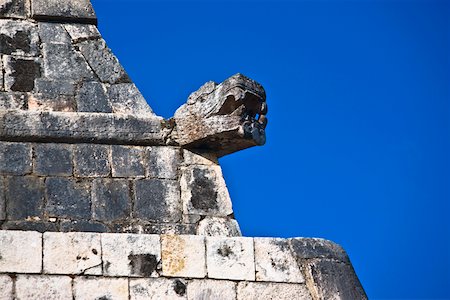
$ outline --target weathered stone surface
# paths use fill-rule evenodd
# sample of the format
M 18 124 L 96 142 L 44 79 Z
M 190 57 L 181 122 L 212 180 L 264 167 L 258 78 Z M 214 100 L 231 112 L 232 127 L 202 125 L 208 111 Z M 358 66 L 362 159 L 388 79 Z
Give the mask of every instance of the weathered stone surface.
M 197 151 L 184 149 L 183 150 L 184 165 L 219 165 L 217 157 L 214 153 L 210 152 Z
M 64 26 L 71 38 L 73 43 L 77 43 L 86 40 L 99 39 L 101 36 L 96 26 L 92 25 L 80 24 L 65 24 Z
M 15 289 L 17 299 L 45 299 L 47 300 L 72 299 L 72 279 L 68 276 L 57 276 L 35 275 L 18 275 L 16 280 Z
M 206 237 L 207 261 L 207 270 L 209 278 L 239 280 L 248 280 L 255 281 L 254 249 L 252 238 L 240 237 L 229 238 L 219 237 Z
M 85 300 L 89 300 L 93 299 L 100 300 L 129 300 L 128 293 L 128 280 L 125 278 L 114 278 L 82 277 L 76 277 L 74 280 L 73 290 L 74 292 L 74 299 Z
M 59 20 L 63 21 L 72 20 L 78 22 L 83 22 L 87 23 L 96 24 L 96 16 L 92 6 L 89 0 L 66 1 L 52 0 L 31 0 L 32 8 L 32 17 L 39 20 Z
M 34 171 L 37 175 L 72 176 L 73 171 L 72 156 L 72 145 L 68 144 L 57 144 L 51 143 L 45 144 L 36 144 L 34 148 Z
M 97 177 L 108 176 L 110 172 L 109 154 L 110 148 L 109 146 L 92 144 L 80 144 L 75 146 L 74 158 L 75 170 L 74 172 L 76 176 L 83 177 Z
M 86 181 L 77 181 L 73 179 L 63 178 L 46 178 L 46 188 L 47 204 L 46 208 L 49 216 L 54 217 L 62 218 L 89 219 L 91 215 L 90 206 L 91 206 L 90 187 L 90 183 Z
M 145 175 L 144 161 L 145 155 L 145 151 L 143 147 L 138 147 L 117 145 L 113 145 L 111 149 L 112 151 L 112 177 L 144 177 Z
M 344 262 L 349 262 L 348 256 L 343 248 L 339 245 L 333 242 L 326 240 L 318 238 L 294 238 L 289 240 L 292 246 L 293 254 L 296 256 L 297 260 L 304 259 L 321 258 L 325 258 L 338 260 Z
M 44 73 L 46 77 L 55 80 L 70 80 L 75 81 L 90 80 L 94 79 L 94 74 L 81 54 L 77 52 L 71 44 L 42 43 L 44 58 Z
M 28 21 L 23 21 L 7 19 L 0 19 L 0 54 L 22 56 L 37 56 L 39 53 L 39 38 L 36 24 Z
M 151 109 L 140 92 L 137 88 L 133 83 L 123 83 L 111 85 L 108 90 L 109 98 L 113 108 L 113 113 L 124 114 L 131 114 L 137 116 L 145 116 L 149 117 L 155 115 Z
M 39 31 L 39 35 L 42 43 L 55 43 L 70 44 L 71 40 L 69 35 L 62 24 L 57 23 L 39 22 L 38 25 Z
M 311 296 L 308 290 L 305 285 L 301 284 L 273 283 L 242 282 L 239 282 L 237 289 L 237 300 L 256 300 L 261 299 L 268 300 L 289 299 L 308 300 L 312 300 Z M 323 299 L 333 299 L 331 298 L 320 298 Z M 353 299 L 352 297 L 347 299 Z
M 4 83 L 4 74 L 3 69 L 4 71 L 3 62 L 3 58 L 4 57 L 0 56 L 0 92 L 3 92 L 5 90 Z M 1 99 L 6 97 L 0 97 L 0 109 L 2 109 L 3 103 L 5 100 Z
M 205 241 L 204 237 L 198 236 L 168 235 L 162 235 L 161 238 L 162 262 L 162 275 L 170 277 L 204 278 L 206 275 L 206 264 Z
M 73 274 L 102 275 L 102 251 L 99 233 L 83 233 L 79 232 L 73 233 L 47 232 L 43 236 L 44 249 L 43 262 L 43 271 L 47 274 Z
M 130 234 L 119 234 L 103 233 L 102 238 L 103 260 L 105 276 L 119 276 L 142 277 L 159 277 L 158 272 L 160 268 L 161 253 L 160 242 L 160 238 L 158 235 Z
M 32 154 L 32 150 L 30 144 L 20 143 L 0 142 L 0 153 L 3 153 L 0 156 L 0 174 L 19 175 L 24 175 L 31 172 L 32 162 L 31 156 Z
M 27 108 L 28 97 L 28 93 L 14 92 L 0 92 L 0 110 L 4 110 L 17 109 L 23 110 Z
M 18 58 L 10 56 L 4 56 L 4 63 L 5 73 L 4 77 L 5 89 L 6 91 L 21 92 L 30 92 L 34 90 L 35 84 L 35 80 L 41 76 L 41 64 L 39 59 L 33 58 Z
M 255 255 L 256 277 L 256 281 L 282 282 L 291 283 L 304 283 L 304 279 L 297 264 L 295 257 L 291 254 L 290 247 L 288 240 L 277 238 L 254 238 Z
M 3 177 L 0 176 L 0 221 L 1 221 L 5 220 L 6 216 L 6 206 L 5 189 L 4 181 Z
M 7 214 L 9 220 L 38 220 L 43 216 L 44 193 L 44 179 L 31 176 L 13 176 L 6 179 L 6 192 Z
M 107 97 L 106 93 L 101 83 L 91 81 L 93 82 L 84 82 L 81 87 L 76 97 L 78 110 L 80 112 L 96 112 L 111 113 L 112 109 Z
M 13 299 L 13 281 L 11 277 L 7 275 L 0 275 L 0 292 L 1 290 L 0 296 L 0 300 L 9 300 Z
M 176 235 L 174 234 L 181 235 L 195 235 L 196 233 L 196 225 L 194 224 L 176 224 L 160 223 L 158 224 L 148 224 L 144 226 L 143 225 L 142 231 L 149 234 L 165 234 Z
M 28 231 L 27 232 L 21 231 L 0 231 L 0 251 L 0 272 L 7 273 L 40 273 L 42 268 L 42 236 L 40 233 Z
M 181 195 L 183 203 L 183 210 L 185 214 L 194 214 L 216 216 L 229 216 L 232 212 L 232 208 L 231 201 L 222 173 L 220 166 L 194 166 L 183 168 L 180 182 L 181 190 Z
M 23 220 L 25 221 L 8 221 L 4 222 L 1 226 L 1 229 L 8 230 L 32 231 L 36 231 L 41 233 L 50 231 L 55 232 L 55 231 L 59 231 L 59 227 L 58 226 L 55 222 L 45 221 Z
M 355 273 L 353 268 L 350 264 L 326 259 L 316 260 L 304 263 L 307 283 L 314 298 L 317 299 L 347 299 L 364 300 L 368 299 Z
M 180 162 L 180 152 L 179 148 L 171 147 L 149 147 L 148 150 L 149 161 L 148 166 L 148 176 L 156 178 L 177 179 L 178 175 L 178 169 Z
M 172 180 L 158 179 L 143 179 L 135 181 L 135 203 L 134 208 L 136 217 L 139 218 L 150 221 L 163 222 L 177 222 L 181 219 L 182 209 L 178 182 Z
M 76 105 L 74 96 L 62 95 L 56 96 L 52 96 L 48 94 L 29 94 L 28 99 L 28 106 L 27 104 L 28 111 L 51 111 L 72 112 L 76 112 Z
M 236 300 L 236 283 L 231 281 L 205 280 L 193 280 L 188 284 L 187 291 L 188 299 L 197 300 L 215 299 L 226 300 Z
M 48 97 L 52 97 L 56 98 L 62 95 L 70 96 L 74 96 L 75 92 L 75 84 L 73 81 L 65 80 L 51 80 L 40 78 L 35 80 L 35 89 L 38 94 L 42 94 Z
M 242 236 L 238 222 L 234 219 L 227 218 L 211 217 L 206 217 L 198 223 L 197 235 L 212 236 L 216 236 L 235 237 Z
M 163 300 L 182 299 L 186 299 L 186 287 L 187 283 L 183 280 L 178 279 L 156 278 L 151 279 L 130 279 L 130 300 Z
M 60 223 L 60 230 L 58 231 L 65 232 L 108 232 L 108 228 L 103 224 L 98 222 L 93 221 L 77 220 L 76 221 L 62 220 Z
M 20 0 L 4 0 L 0 2 L 0 18 L 6 17 L 13 18 L 25 18 L 29 15 L 30 11 L 29 3 L 28 1 Z
M 131 203 L 130 192 L 130 185 L 128 180 L 122 179 L 113 179 L 106 178 L 102 179 L 94 179 L 92 187 L 92 212 L 94 220 L 107 221 L 114 221 L 119 219 L 123 219 L 130 216 Z
M 187 214 L 183 214 L 182 218 L 182 222 L 184 223 L 193 224 L 197 224 L 202 218 L 202 216 L 198 215 Z

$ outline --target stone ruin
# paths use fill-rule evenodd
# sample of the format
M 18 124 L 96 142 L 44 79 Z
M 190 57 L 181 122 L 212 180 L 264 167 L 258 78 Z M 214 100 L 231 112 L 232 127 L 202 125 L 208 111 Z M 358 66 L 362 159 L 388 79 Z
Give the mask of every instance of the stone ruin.
M 264 144 L 267 108 L 264 89 L 256 82 L 238 73 L 220 84 L 208 82 L 190 96 L 169 121 L 155 114 L 97 31 L 97 18 L 89 0 L 0 0 L 0 299 L 292 299 L 367 299 L 345 251 L 339 246 L 323 239 L 303 238 L 282 239 L 242 237 L 237 221 L 233 217 L 232 204 L 217 158 L 253 146 Z

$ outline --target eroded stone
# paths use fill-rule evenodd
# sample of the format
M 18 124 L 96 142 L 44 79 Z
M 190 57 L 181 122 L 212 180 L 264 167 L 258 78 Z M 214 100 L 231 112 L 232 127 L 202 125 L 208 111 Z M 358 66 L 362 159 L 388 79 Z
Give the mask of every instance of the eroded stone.
M 95 299 L 98 300 L 129 300 L 128 282 L 127 278 L 110 278 L 88 277 L 76 277 L 74 280 L 73 291 L 74 289 L 74 299 L 87 300 Z
M 130 213 L 131 198 L 130 197 L 130 188 L 129 181 L 124 179 L 115 179 L 106 178 L 102 179 L 94 179 L 92 187 L 92 211 L 94 220 L 107 221 L 113 221 L 129 217 Z
M 72 279 L 68 276 L 57 276 L 35 275 L 18 275 L 16 280 L 15 289 L 17 299 L 45 299 L 47 300 L 72 299 Z
M 74 172 L 76 176 L 83 177 L 102 177 L 106 176 L 110 174 L 110 169 L 109 156 L 110 146 L 91 144 L 79 144 L 75 146 L 74 159 L 75 168 Z
M 112 177 L 145 177 L 145 172 L 144 163 L 145 151 L 143 147 L 138 147 L 117 145 L 113 145 L 111 149 L 112 151 Z
M 198 223 L 197 235 L 212 236 L 216 236 L 235 237 L 242 236 L 238 222 L 234 219 L 227 218 L 213 217 L 206 217 Z
M 10 110 L 12 109 L 23 110 L 27 109 L 28 95 L 27 93 L 15 92 L 0 92 L 0 110 Z
M 0 275 L 0 292 L 1 290 L 0 296 L 0 300 L 9 300 L 13 299 L 13 281 L 11 277 L 7 275 Z
M 29 3 L 28 1 L 20 0 L 2 0 L 0 3 L 0 17 L 21 18 L 25 18 L 29 15 L 30 11 Z
M 123 83 L 111 85 L 108 91 L 109 98 L 112 105 L 113 111 L 114 113 L 123 114 L 131 114 L 137 116 L 154 116 L 153 112 L 136 86 L 132 83 Z
M 261 299 L 268 300 L 289 299 L 308 300 L 312 300 L 311 296 L 308 290 L 304 284 L 269 283 L 245 282 L 239 282 L 237 289 L 237 300 L 256 300 Z M 323 299 L 354 299 L 352 298 L 320 298 Z
M 5 84 L 5 91 L 22 92 L 30 92 L 34 90 L 35 86 L 35 80 L 41 76 L 41 65 L 39 59 L 31 58 L 18 58 L 10 56 L 4 56 L 5 72 L 4 80 Z
M 302 259 L 325 258 L 334 259 L 344 262 L 349 262 L 348 256 L 343 248 L 339 245 L 333 242 L 326 240 L 318 238 L 294 238 L 289 240 L 291 242 L 293 253 L 298 260 Z
M 32 17 L 39 20 L 44 19 L 67 20 L 77 20 L 80 22 L 86 22 L 96 24 L 96 16 L 90 1 L 88 0 L 67 1 L 53 0 L 31 0 L 32 6 Z
M 228 300 L 236 300 L 236 283 L 231 281 L 205 280 L 192 280 L 188 285 L 187 291 L 188 299 L 197 300 L 215 299 Z
M 5 19 L 0 19 L 0 54 L 20 56 L 37 56 L 39 53 L 39 38 L 36 24 L 28 21 Z
M 69 176 L 71 176 L 73 172 L 72 157 L 72 145 L 68 144 L 61 144 L 47 143 L 45 144 L 36 144 L 34 148 L 34 156 L 35 160 L 34 167 L 34 172 L 39 175 Z
M 101 36 L 96 26 L 92 25 L 82 24 L 64 24 L 65 28 L 71 37 L 73 43 L 77 43 L 84 40 L 93 39 L 97 39 L 101 37 Z
M 148 147 L 148 176 L 154 178 L 177 179 L 178 175 L 178 169 L 180 162 L 180 151 L 178 148 L 170 147 Z
M 0 153 L 3 153 L 0 157 L 0 174 L 11 175 L 24 175 L 31 172 L 32 165 L 32 161 L 31 157 L 32 153 L 31 145 L 26 143 L 0 142 Z
M 0 272 L 5 273 L 40 273 L 42 268 L 42 234 L 30 231 L 0 231 L 0 245 L 8 245 L 0 247 Z
M 39 31 L 39 35 L 42 43 L 57 43 L 68 44 L 72 41 L 71 40 L 69 35 L 62 24 L 57 23 L 39 22 L 38 25 Z
M 130 279 L 130 296 L 132 300 L 163 300 L 182 299 L 186 299 L 186 287 L 187 283 L 183 280 L 179 279 L 155 278 L 150 279 Z
M 112 113 L 112 109 L 105 91 L 103 86 L 101 83 L 92 81 L 93 82 L 84 82 L 81 86 L 76 97 L 78 111 L 82 112 Z

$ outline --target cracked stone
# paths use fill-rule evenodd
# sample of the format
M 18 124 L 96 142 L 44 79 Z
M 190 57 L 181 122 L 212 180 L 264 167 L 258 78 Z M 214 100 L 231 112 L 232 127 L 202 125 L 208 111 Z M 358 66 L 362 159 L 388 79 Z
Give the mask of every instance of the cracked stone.
M 55 43 L 70 44 L 71 40 L 69 35 L 62 24 L 55 23 L 39 22 L 38 25 L 40 38 L 42 43 Z
M 73 43 L 77 43 L 84 40 L 97 39 L 99 39 L 101 36 L 96 26 L 92 25 L 82 24 L 64 24 L 65 28 L 69 34 L 71 38 Z

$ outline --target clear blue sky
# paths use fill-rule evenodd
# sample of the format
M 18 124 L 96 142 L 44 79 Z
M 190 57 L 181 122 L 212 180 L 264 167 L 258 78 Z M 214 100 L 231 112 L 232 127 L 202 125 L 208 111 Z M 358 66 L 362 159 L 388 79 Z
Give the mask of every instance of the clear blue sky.
M 186 100 L 188 95 L 209 80 L 220 82 L 238 71 L 262 83 L 268 94 L 269 114 L 266 146 L 246 150 L 221 159 L 237 218 L 246 236 L 321 237 L 340 243 L 347 251 L 370 299 L 450 299 L 450 126 L 449 75 L 450 1 L 283 1 L 174 2 L 93 0 L 102 34 L 157 114 L 168 117 Z

